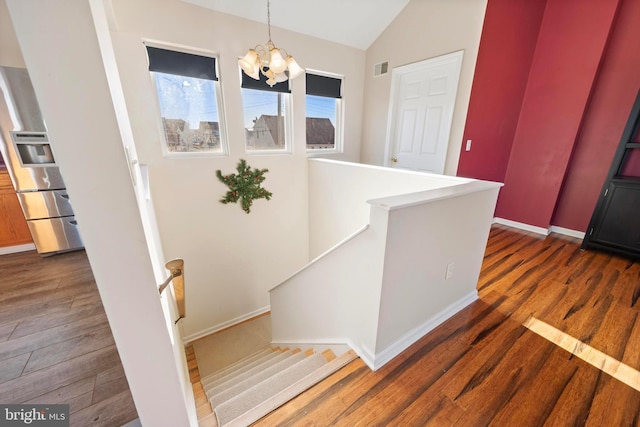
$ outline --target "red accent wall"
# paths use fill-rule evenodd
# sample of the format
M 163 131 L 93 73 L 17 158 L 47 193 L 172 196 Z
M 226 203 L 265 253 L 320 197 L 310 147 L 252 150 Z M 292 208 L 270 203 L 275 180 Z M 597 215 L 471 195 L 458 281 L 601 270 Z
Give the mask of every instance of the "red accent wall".
M 542 13 L 544 1 L 489 0 L 485 19 L 464 137 L 473 140 L 471 152 L 461 151 L 458 175 L 505 182 L 497 208 L 497 216 L 546 228 L 551 224 L 585 232 L 640 83 L 640 24 L 640 0 L 548 0 Z M 627 174 L 640 175 L 640 154 L 634 153 L 625 170 Z
M 592 88 L 618 6 L 618 0 L 602 0 L 585 2 L 581 0 L 548 0 L 524 98 L 505 179 L 505 184 L 496 211 L 496 216 L 544 228 L 549 228 L 568 165 Z
M 505 177 L 523 98 L 547 0 L 490 0 L 487 6 L 474 77 L 472 90 L 457 174 L 462 176 L 502 182 Z M 465 142 L 469 139 L 473 140 L 471 151 L 465 151 Z
M 582 231 L 586 230 L 626 122 L 636 96 L 640 87 L 640 15 L 640 0 L 623 0 L 602 66 L 589 108 L 585 116 L 583 128 L 570 164 L 552 223 L 562 227 Z M 640 176 L 640 152 L 629 159 L 626 174 Z

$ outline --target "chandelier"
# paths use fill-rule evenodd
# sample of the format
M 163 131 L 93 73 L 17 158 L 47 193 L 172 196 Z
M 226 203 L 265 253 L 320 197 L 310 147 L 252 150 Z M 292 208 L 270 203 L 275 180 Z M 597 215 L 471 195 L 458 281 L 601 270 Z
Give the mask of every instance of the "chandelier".
M 282 49 L 277 48 L 271 40 L 270 15 L 270 0 L 267 1 L 268 35 L 269 39 L 266 46 L 258 45 L 253 49 L 250 49 L 245 56 L 238 61 L 239 65 L 248 76 L 256 80 L 260 80 L 260 73 L 267 77 L 266 83 L 271 87 L 280 82 L 295 78 L 303 73 L 304 69 L 299 66 L 295 60 Z

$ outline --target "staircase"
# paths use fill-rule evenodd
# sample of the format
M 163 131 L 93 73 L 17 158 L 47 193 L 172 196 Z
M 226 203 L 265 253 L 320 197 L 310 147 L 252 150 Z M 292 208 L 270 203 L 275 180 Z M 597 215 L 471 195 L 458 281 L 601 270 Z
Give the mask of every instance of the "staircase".
M 261 418 L 355 359 L 357 355 L 351 350 L 337 357 L 330 349 L 320 354 L 310 350 L 303 352 L 298 349 L 292 350 L 267 347 L 257 352 L 245 357 L 231 365 L 200 379 L 201 384 L 215 414 L 219 427 L 247 426 Z

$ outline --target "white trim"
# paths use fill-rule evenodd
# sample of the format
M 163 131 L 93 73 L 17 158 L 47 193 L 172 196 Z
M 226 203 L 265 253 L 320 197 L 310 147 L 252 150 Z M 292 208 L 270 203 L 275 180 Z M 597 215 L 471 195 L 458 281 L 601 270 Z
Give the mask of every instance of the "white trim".
M 365 346 L 360 347 L 354 346 L 352 347 L 354 350 L 367 366 L 373 371 L 375 371 L 375 354 L 370 349 Z
M 139 418 L 137 418 L 124 425 L 121 427 L 143 427 Z
M 205 329 L 199 332 L 194 333 L 189 335 L 182 338 L 183 344 L 186 345 L 196 340 L 228 328 L 236 325 L 250 319 L 254 318 L 270 311 L 270 305 L 238 317 L 222 323 Z
M 493 222 L 496 223 L 508 226 L 539 234 L 546 236 L 549 236 L 550 230 L 545 228 L 505 219 L 497 217 L 494 217 Z
M 318 148 L 308 148 L 306 145 L 306 130 L 305 133 L 305 148 L 308 156 L 312 157 L 316 155 L 335 154 L 340 154 L 344 152 L 344 123 L 345 119 L 344 96 L 343 97 L 345 77 L 344 75 L 330 72 L 307 68 L 305 70 L 305 74 L 311 74 L 328 77 L 341 80 L 341 98 L 335 98 L 336 102 L 335 104 L 336 120 L 334 136 L 334 147 L 326 149 Z M 309 96 L 306 92 L 306 86 L 305 89 L 305 104 L 306 102 L 306 97 Z
M 556 233 L 580 239 L 584 239 L 585 235 L 585 232 L 583 232 L 566 228 L 557 226 L 551 226 L 547 229 L 541 227 L 535 226 L 528 224 L 505 219 L 497 217 L 494 217 L 493 222 L 504 225 L 547 236 L 551 233 Z
M 155 75 L 153 71 L 149 71 L 150 81 L 154 93 L 156 116 L 157 117 L 156 124 L 159 133 L 163 157 L 169 159 L 202 158 L 221 158 L 228 157 L 230 152 L 230 147 L 228 137 L 225 107 L 222 91 L 220 61 L 219 53 L 212 51 L 189 46 L 154 40 L 144 38 L 143 43 L 145 47 L 145 55 L 147 59 L 147 67 L 149 62 L 146 47 L 150 47 L 201 56 L 209 57 L 215 59 L 215 65 L 217 80 L 212 81 L 217 108 L 220 144 L 220 151 L 208 151 L 200 152 L 196 151 L 186 152 L 173 152 L 168 150 L 166 134 L 162 120 L 160 104 L 160 97 L 156 83 Z
M 4 247 L 0 247 L 0 255 L 4 255 L 34 250 L 36 249 L 34 244 L 32 243 L 30 244 L 26 244 Z
M 372 366 L 365 361 L 374 371 L 383 366 L 401 353 L 425 335 L 466 307 L 478 299 L 478 295 L 476 289 L 448 306 L 422 324 L 406 333 L 401 337 L 397 341 L 375 355 L 375 359 Z
M 557 226 L 552 226 L 549 228 L 549 232 L 556 233 L 580 239 L 584 239 L 585 235 L 585 232 L 583 232 L 566 228 Z

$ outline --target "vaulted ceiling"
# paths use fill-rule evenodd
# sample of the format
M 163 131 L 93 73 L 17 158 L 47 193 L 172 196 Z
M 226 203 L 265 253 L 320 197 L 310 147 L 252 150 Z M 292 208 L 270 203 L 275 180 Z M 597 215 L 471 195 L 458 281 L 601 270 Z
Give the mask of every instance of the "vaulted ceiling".
M 407 4 L 409 0 L 270 0 L 271 18 L 271 25 L 353 47 L 361 49 L 367 49 Z M 267 0 L 181 0 L 183 1 L 225 13 L 242 17 L 263 23 L 267 23 Z

